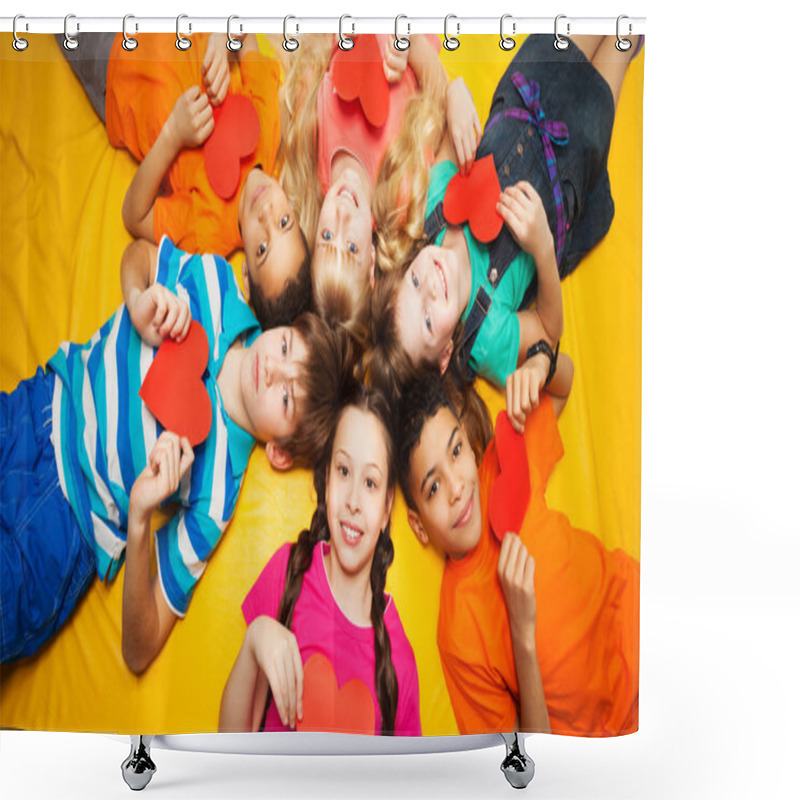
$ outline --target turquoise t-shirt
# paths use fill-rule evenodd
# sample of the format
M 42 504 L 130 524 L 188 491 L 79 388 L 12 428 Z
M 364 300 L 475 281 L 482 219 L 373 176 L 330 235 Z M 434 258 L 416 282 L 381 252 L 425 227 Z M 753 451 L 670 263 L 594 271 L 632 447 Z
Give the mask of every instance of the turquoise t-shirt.
M 507 377 L 516 369 L 520 343 L 520 328 L 517 313 L 522 304 L 526 290 L 535 274 L 536 267 L 533 258 L 521 249 L 508 268 L 498 286 L 492 291 L 487 277 L 490 259 L 489 247 L 476 239 L 466 224 L 462 228 L 467 244 L 471 266 L 472 282 L 469 303 L 462 316 L 465 322 L 475 302 L 479 286 L 483 286 L 493 299 L 489 311 L 478 333 L 470 355 L 470 366 L 480 375 L 497 385 L 504 385 Z M 431 171 L 427 197 L 426 216 L 432 213 L 437 204 L 443 200 L 448 183 L 458 171 L 457 165 L 451 161 L 443 161 L 434 165 Z M 441 245 L 445 233 L 444 228 L 436 237 L 435 244 Z

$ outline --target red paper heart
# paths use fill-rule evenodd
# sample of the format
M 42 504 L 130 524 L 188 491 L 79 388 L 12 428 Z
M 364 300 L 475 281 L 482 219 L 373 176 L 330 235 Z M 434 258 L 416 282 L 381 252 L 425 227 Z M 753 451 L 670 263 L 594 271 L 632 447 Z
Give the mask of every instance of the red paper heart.
M 375 34 L 354 36 L 355 46 L 349 51 L 338 50 L 333 59 L 333 84 L 339 96 L 346 101 L 358 100 L 368 122 L 375 127 L 382 127 L 387 120 L 389 108 L 389 86 L 384 71 L 381 53 Z
M 187 437 L 193 447 L 204 441 L 210 432 L 212 413 L 211 401 L 202 379 L 208 363 L 209 351 L 208 339 L 203 327 L 193 319 L 187 337 L 180 343 L 170 339 L 165 340 L 159 348 L 141 386 L 139 395 L 158 421 L 167 430 Z
M 498 415 L 495 428 L 495 446 L 498 458 L 500 472 L 495 480 L 489 502 L 489 518 L 492 531 L 497 540 L 501 542 L 507 532 L 519 533 L 527 510 L 530 494 L 529 466 L 524 436 L 513 429 L 505 411 L 501 411 Z
M 375 713 L 373 699 L 369 688 L 359 679 L 350 680 L 340 688 L 331 662 L 323 654 L 316 653 L 309 658 L 304 667 L 303 702 L 303 719 L 297 721 L 297 730 L 310 731 L 341 732 L 375 734 Z
M 503 226 L 503 219 L 495 208 L 501 194 L 501 189 L 497 174 L 493 155 L 491 154 L 475 161 L 469 173 L 465 176 L 459 172 L 454 175 L 447 186 L 443 204 L 444 217 L 451 225 L 460 225 L 467 222 L 474 237 L 484 243 L 490 242 L 498 236 Z
M 221 105 L 213 109 L 214 129 L 204 145 L 204 155 L 206 171 L 211 187 L 218 196 L 226 200 L 234 196 L 239 186 L 240 181 L 241 161 L 254 153 L 258 145 L 260 134 L 260 124 L 253 102 L 245 96 L 228 93 Z

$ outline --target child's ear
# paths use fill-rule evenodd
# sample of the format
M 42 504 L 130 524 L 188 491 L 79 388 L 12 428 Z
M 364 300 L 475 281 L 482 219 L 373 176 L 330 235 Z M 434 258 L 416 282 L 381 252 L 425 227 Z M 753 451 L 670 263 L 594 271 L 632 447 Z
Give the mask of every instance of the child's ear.
M 439 363 L 440 375 L 444 375 L 447 368 L 454 349 L 453 339 L 450 339 L 440 357 Z
M 417 512 L 409 508 L 407 514 L 409 524 L 417 538 L 423 546 L 427 546 L 430 540 L 428 535 Z
M 246 302 L 250 303 L 250 288 L 249 273 L 247 264 L 246 260 L 243 260 L 241 269 L 242 273 L 242 282 L 243 294 L 245 298 Z
M 290 469 L 293 464 L 293 460 L 290 454 L 282 447 L 272 442 L 268 442 L 265 446 L 266 455 L 273 468 L 280 471 L 284 471 Z

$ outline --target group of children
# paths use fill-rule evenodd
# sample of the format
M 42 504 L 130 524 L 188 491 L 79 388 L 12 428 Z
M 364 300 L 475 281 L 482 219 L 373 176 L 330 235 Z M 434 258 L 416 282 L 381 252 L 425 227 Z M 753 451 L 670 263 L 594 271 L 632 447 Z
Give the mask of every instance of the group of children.
M 225 48 L 226 37 L 197 35 L 188 53 L 176 52 L 173 37 L 152 35 L 129 53 L 116 36 L 91 40 L 105 71 L 72 64 L 107 127 L 110 144 L 126 148 L 140 164 L 120 210 L 133 240 L 121 260 L 122 305 L 85 345 L 65 343 L 37 374 L 0 398 L 2 463 L 2 545 L 0 661 L 32 656 L 63 624 L 95 576 L 110 581 L 125 560 L 121 651 L 131 671 L 145 671 L 189 607 L 193 590 L 233 514 L 250 453 L 259 442 L 274 468 L 311 467 L 317 504 L 308 529 L 276 552 L 242 602 L 247 632 L 221 698 L 219 726 L 222 731 L 299 729 L 313 713 L 314 683 L 330 670 L 364 712 L 347 729 L 379 734 L 420 735 L 419 685 L 414 654 L 385 582 L 394 556 L 390 523 L 396 482 L 402 488 L 412 532 L 446 559 L 437 639 L 450 698 L 461 733 L 513 730 L 613 734 L 636 730 L 638 709 L 638 563 L 618 550 L 611 552 L 544 503 L 548 476 L 563 453 L 556 420 L 572 384 L 573 362 L 559 349 L 563 320 L 560 280 L 606 232 L 614 215 L 606 164 L 616 101 L 631 53 L 618 52 L 605 37 L 574 37 L 567 51 L 553 51 L 551 37 L 527 37 L 498 86 L 483 127 L 464 80 L 447 81 L 435 40 L 415 35 L 404 52 L 388 37 L 358 37 L 351 53 L 340 53 L 332 37 L 313 37 L 303 57 L 281 65 L 248 34 L 235 56 Z M 210 355 L 201 381 L 211 401 L 211 431 L 199 445 L 162 427 L 139 392 L 163 341 L 183 342 L 194 323 L 200 323 Z M 518 530 L 493 530 L 489 510 L 501 465 L 488 414 L 470 382 L 476 374 L 505 387 L 509 435 L 528 476 Z M 242 162 L 234 196 L 221 198 L 208 180 L 202 151 L 228 94 L 249 97 L 259 120 L 259 144 Z M 488 200 L 503 229 L 488 243 L 442 211 L 453 179 L 491 155 L 500 191 Z M 387 113 L 378 125 L 357 100 L 341 99 L 339 61 L 358 56 L 374 38 L 375 67 L 388 83 Z M 151 577 L 151 515 L 168 502 L 179 510 L 155 533 L 156 573 Z M 241 287 L 225 255 L 243 249 Z

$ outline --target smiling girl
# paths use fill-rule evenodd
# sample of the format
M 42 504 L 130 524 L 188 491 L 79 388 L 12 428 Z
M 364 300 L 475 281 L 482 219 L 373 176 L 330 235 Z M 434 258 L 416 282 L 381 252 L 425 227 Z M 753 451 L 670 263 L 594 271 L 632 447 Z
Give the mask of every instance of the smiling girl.
M 356 682 L 371 698 L 372 713 L 360 723 L 364 729 L 346 732 L 420 735 L 419 692 L 415 659 L 392 598 L 384 592 L 387 571 L 395 556 L 389 528 L 395 480 L 390 407 L 382 394 L 353 385 L 313 476 L 318 500 L 309 529 L 302 532 L 294 545 L 285 544 L 271 559 L 241 605 L 249 628 L 222 695 L 219 731 L 281 730 L 302 724 L 304 712 L 319 712 L 305 704 L 305 669 L 310 659 L 328 661 L 339 687 Z M 334 719 L 335 730 L 343 729 Z

